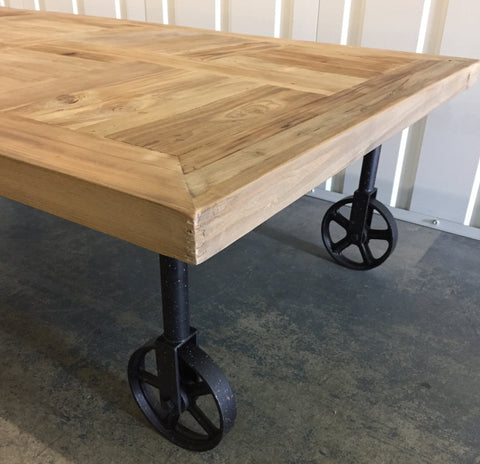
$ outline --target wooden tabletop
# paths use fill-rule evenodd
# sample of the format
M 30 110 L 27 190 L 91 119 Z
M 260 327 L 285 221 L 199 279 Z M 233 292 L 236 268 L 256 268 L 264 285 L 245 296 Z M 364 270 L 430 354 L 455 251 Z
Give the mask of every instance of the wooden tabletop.
M 480 71 L 479 61 L 249 36 L 110 19 L 0 8 L 0 194 L 15 200 L 155 251 L 193 264 L 204 261 L 346 166 L 474 83 Z

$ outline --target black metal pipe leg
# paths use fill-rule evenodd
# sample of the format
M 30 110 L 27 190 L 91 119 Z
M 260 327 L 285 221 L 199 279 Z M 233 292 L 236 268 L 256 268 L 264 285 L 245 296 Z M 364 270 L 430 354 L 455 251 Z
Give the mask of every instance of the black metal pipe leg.
M 160 268 L 162 295 L 164 334 L 166 340 L 171 343 L 179 343 L 187 339 L 190 335 L 189 306 L 188 283 L 188 265 L 178 260 L 161 255 L 159 255 L 160 261 Z
M 384 262 L 392 252 L 395 247 L 398 235 L 395 220 L 387 208 L 375 198 L 377 191 L 375 184 L 381 149 L 381 145 L 364 156 L 358 188 L 353 196 L 345 198 L 334 204 L 327 210 L 322 223 L 322 238 L 328 252 L 336 262 L 345 267 L 357 270 L 366 270 L 374 268 Z
M 358 190 L 365 192 L 370 192 L 374 191 L 375 187 L 375 182 L 377 173 L 381 150 L 381 146 L 379 146 L 367 154 L 363 158 Z
M 203 451 L 215 447 L 232 427 L 236 416 L 235 398 L 230 386 L 224 375 L 207 354 L 197 346 L 197 331 L 189 325 L 188 265 L 173 258 L 160 256 L 164 333 L 159 337 L 148 342 L 134 353 L 130 359 L 128 370 L 129 381 L 132 392 L 140 408 L 146 417 L 161 435 L 181 447 L 197 451 Z

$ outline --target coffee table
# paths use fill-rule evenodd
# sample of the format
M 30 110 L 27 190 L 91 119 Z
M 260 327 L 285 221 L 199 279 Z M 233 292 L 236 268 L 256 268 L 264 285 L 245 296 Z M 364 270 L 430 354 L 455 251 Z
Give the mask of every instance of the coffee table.
M 0 8 L 0 195 L 147 248 L 160 255 L 164 332 L 133 353 L 127 371 L 134 398 L 149 421 L 163 436 L 180 446 L 199 451 L 213 448 L 232 427 L 236 414 L 235 397 L 223 373 L 197 344 L 197 331 L 189 325 L 188 264 L 201 264 L 288 205 L 359 158 L 364 158 L 358 191 L 329 208 L 320 233 L 332 258 L 343 266 L 363 270 L 378 266 L 392 253 L 397 237 L 395 222 L 387 208 L 376 200 L 375 178 L 381 143 L 473 84 L 480 73 L 480 62 L 475 60 L 276 39 L 111 19 Z M 370 245 L 375 241 L 384 242 L 384 251 L 375 256 Z M 354 260 L 345 251 L 354 246 L 361 258 Z M 342 238 L 334 238 L 332 227 L 343 229 Z

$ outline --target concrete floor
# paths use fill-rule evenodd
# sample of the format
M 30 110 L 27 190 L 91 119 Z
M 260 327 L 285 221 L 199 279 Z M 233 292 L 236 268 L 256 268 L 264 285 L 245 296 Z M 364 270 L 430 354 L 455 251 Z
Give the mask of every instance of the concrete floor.
M 126 363 L 135 348 L 161 331 L 157 255 L 140 248 L 6 200 L 0 200 L 0 463 L 184 463 L 369 463 L 457 463 L 480 464 L 480 242 L 400 222 L 400 237 L 396 252 L 382 267 L 368 272 L 349 271 L 332 263 L 322 246 L 318 228 L 327 203 L 305 197 L 208 262 L 191 269 L 192 324 L 200 330 L 202 346 L 224 370 L 237 396 L 238 415 L 235 427 L 214 451 L 197 454 L 179 449 L 158 436 L 146 422 L 131 397 L 126 378 Z

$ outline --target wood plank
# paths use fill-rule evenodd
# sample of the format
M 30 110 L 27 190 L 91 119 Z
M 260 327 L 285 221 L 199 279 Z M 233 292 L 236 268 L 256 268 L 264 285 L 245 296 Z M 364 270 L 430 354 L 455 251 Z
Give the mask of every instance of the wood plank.
M 180 157 L 185 174 L 217 160 L 242 147 L 250 145 L 259 138 L 284 130 L 290 125 L 309 119 L 317 114 L 317 103 L 322 98 L 315 94 L 307 94 L 270 86 L 262 86 L 257 89 L 247 91 L 242 94 L 222 99 L 194 110 L 125 131 L 111 135 L 115 139 L 136 145 L 164 151 Z
M 128 134 L 140 134 L 140 128 L 153 123 L 153 136 L 156 141 L 161 135 L 155 135 L 155 131 L 159 131 L 159 120 L 170 118 L 178 114 L 188 112 L 211 102 L 212 97 L 209 91 L 214 85 L 216 98 L 221 100 L 230 96 L 255 89 L 259 84 L 238 81 L 204 73 L 192 73 L 184 70 L 172 69 L 160 74 L 151 74 L 128 81 L 105 86 L 101 86 L 82 91 L 70 93 L 71 99 L 54 99 L 48 98 L 14 110 L 16 114 L 20 114 L 40 121 L 58 124 L 69 128 L 128 141 Z M 148 147 L 148 142 L 139 145 Z
M 25 49 L 68 57 L 73 57 L 82 60 L 91 60 L 103 62 L 127 62 L 131 59 L 117 55 L 112 55 L 107 53 L 103 53 L 99 51 L 80 50 L 76 48 L 73 49 L 62 41 L 61 45 L 57 42 L 53 43 L 49 42 L 22 47 Z
M 57 76 L 55 72 L 55 68 L 51 68 L 51 73 L 52 77 L 42 82 L 36 82 L 36 79 L 30 79 L 30 82 L 24 86 L 21 93 L 14 94 L 2 89 L 0 92 L 0 111 L 17 108 L 29 105 L 34 101 L 43 100 L 46 98 L 63 98 L 73 92 L 77 92 L 88 88 L 106 84 L 131 80 L 139 76 L 152 75 L 167 70 L 167 68 L 148 63 L 133 62 L 122 64 L 113 64 L 108 68 L 108 72 L 99 72 L 85 75 L 76 73 L 71 73 L 67 72 L 65 76 Z

